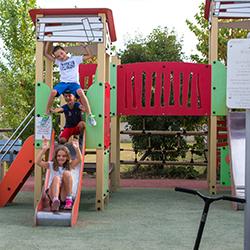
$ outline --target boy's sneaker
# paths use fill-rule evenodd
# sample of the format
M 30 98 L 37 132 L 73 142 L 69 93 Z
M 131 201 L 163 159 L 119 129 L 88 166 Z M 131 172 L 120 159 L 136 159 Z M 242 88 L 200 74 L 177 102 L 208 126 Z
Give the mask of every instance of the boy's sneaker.
M 51 210 L 54 212 L 59 210 L 60 204 L 60 200 L 58 199 L 53 199 L 51 206 Z
M 95 116 L 91 114 L 89 114 L 87 118 L 88 124 L 93 127 L 96 126 L 97 123 L 96 122 L 95 117 L 94 119 Z
M 67 210 L 71 210 L 72 208 L 73 203 L 72 199 L 66 199 L 64 209 Z

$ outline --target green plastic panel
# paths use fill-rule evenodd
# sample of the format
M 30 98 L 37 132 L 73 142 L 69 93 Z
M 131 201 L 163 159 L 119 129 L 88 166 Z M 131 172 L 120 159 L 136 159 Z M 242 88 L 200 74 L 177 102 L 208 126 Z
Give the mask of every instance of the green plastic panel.
M 117 80 L 117 65 L 112 63 L 110 65 L 110 88 L 111 86 L 110 93 L 110 113 L 111 117 L 116 115 L 117 113 Z
M 104 153 L 104 183 L 103 181 L 104 187 L 103 186 L 104 190 L 103 188 L 104 191 L 104 195 L 107 196 L 109 191 L 109 161 L 110 163 L 109 159 L 110 157 L 109 150 L 105 150 Z
M 98 72 L 96 68 L 96 72 L 94 76 L 93 83 L 93 84 L 98 82 Z
M 226 147 L 222 147 L 220 148 L 221 156 L 220 176 L 220 181 L 221 185 L 226 186 L 230 186 L 231 184 L 230 166 L 226 159 L 228 158 L 229 150 L 227 145 Z
M 104 91 L 105 87 L 103 83 L 99 82 L 98 83 L 96 82 L 89 87 L 87 92 L 86 95 L 88 99 L 91 108 L 92 114 L 96 116 L 95 117 L 97 124 L 95 127 L 91 127 L 86 121 L 86 148 L 91 149 L 99 148 L 103 148 L 104 146 Z
M 51 90 L 49 86 L 47 84 L 40 82 L 39 81 L 36 85 L 35 90 L 35 147 L 37 148 L 41 148 L 42 144 L 42 139 L 43 135 L 46 138 L 50 140 L 51 136 L 52 128 L 52 117 L 45 114 L 48 98 L 50 94 Z
M 214 61 L 212 65 L 212 111 L 212 115 L 217 116 L 224 116 L 227 114 L 226 101 L 226 79 L 227 77 L 225 65 L 218 61 Z

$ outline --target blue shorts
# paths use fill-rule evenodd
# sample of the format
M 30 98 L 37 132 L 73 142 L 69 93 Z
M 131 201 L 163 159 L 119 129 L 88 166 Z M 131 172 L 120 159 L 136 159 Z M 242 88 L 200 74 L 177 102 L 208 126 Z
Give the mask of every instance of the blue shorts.
M 59 83 L 55 85 L 53 89 L 55 89 L 57 91 L 57 95 L 56 95 L 57 97 L 64 93 L 67 90 L 69 90 L 72 94 L 78 98 L 80 96 L 78 96 L 76 91 L 79 89 L 81 89 L 81 87 L 78 83 L 72 82 L 59 82 Z

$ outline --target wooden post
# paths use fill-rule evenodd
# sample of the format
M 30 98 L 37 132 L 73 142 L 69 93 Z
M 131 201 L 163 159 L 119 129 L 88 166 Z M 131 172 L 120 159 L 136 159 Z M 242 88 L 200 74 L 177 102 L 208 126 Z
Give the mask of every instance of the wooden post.
M 36 42 L 36 70 L 35 83 L 44 81 L 43 80 L 43 43 L 41 42 Z M 42 170 L 40 166 L 35 165 L 35 171 L 34 169 L 35 175 L 34 196 L 34 206 L 35 208 L 40 198 L 42 187 Z M 35 158 L 36 160 L 36 156 L 39 150 L 37 149 L 35 149 Z
M 7 163 L 8 162 L 4 161 L 1 163 L 0 176 L 0 181 L 3 180 L 4 177 L 6 172 L 7 167 Z
M 111 191 L 113 192 L 117 190 L 120 186 L 120 118 L 116 113 L 114 117 L 113 115 L 111 118 L 111 163 L 113 166 L 113 170 L 111 174 Z M 119 58 L 116 56 L 114 57 L 112 57 L 112 63 L 118 65 L 121 63 Z
M 216 171 L 217 163 L 217 117 L 210 114 L 209 121 L 209 128 L 208 139 L 209 137 L 208 144 L 208 149 L 209 147 L 208 156 L 209 154 L 208 161 L 208 177 L 209 191 L 212 195 L 216 193 L 216 185 L 217 175 Z M 212 16 L 211 20 L 211 24 L 209 42 L 209 63 L 212 64 L 218 57 L 218 18 L 213 16 Z
M 102 148 L 101 148 L 96 149 L 96 210 L 100 211 L 104 210 L 104 199 L 103 195 L 104 183 L 104 179 L 103 181 L 104 175 L 103 176 L 104 170 L 104 149 Z
M 113 192 L 117 190 L 120 186 L 120 117 L 118 116 L 113 116 L 111 119 L 111 163 L 113 166 L 113 170 L 111 176 L 111 191 Z
M 96 149 L 96 209 L 99 211 L 104 209 L 104 199 L 103 195 L 104 191 L 104 138 L 102 138 L 103 143 L 102 144 L 102 148 L 100 148 Z M 97 64 L 98 80 L 97 78 L 98 83 L 102 83 L 103 88 L 105 88 L 106 74 L 106 66 L 107 68 L 106 61 L 107 61 L 106 54 L 106 15 L 104 14 L 99 14 L 99 15 L 102 19 L 103 24 L 104 28 L 103 33 L 103 43 L 98 43 L 97 48 L 97 60 L 98 66 Z M 102 92 L 105 94 L 105 91 Z M 103 104 L 103 109 L 104 109 L 104 105 Z M 104 131 L 104 126 L 103 129 Z M 103 111 L 104 114 L 104 110 Z

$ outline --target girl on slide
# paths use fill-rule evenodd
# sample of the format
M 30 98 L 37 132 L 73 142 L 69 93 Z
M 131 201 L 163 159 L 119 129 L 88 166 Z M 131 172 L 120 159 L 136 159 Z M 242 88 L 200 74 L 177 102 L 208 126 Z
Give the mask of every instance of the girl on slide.
M 48 140 L 44 139 L 43 141 L 43 145 L 41 150 L 38 154 L 36 160 L 36 164 L 45 169 L 50 169 L 50 174 L 52 174 L 53 178 L 49 187 L 46 192 L 51 201 L 51 210 L 55 212 L 59 210 L 60 204 L 65 202 L 64 209 L 71 210 L 73 204 L 72 193 L 73 179 L 71 174 L 71 170 L 77 166 L 81 161 L 82 155 L 79 147 L 79 143 L 77 139 L 73 140 L 72 144 L 76 152 L 76 159 L 72 160 L 68 149 L 66 146 L 60 145 L 55 149 L 54 156 L 52 161 L 44 161 L 43 157 L 48 149 L 49 149 L 49 145 Z

